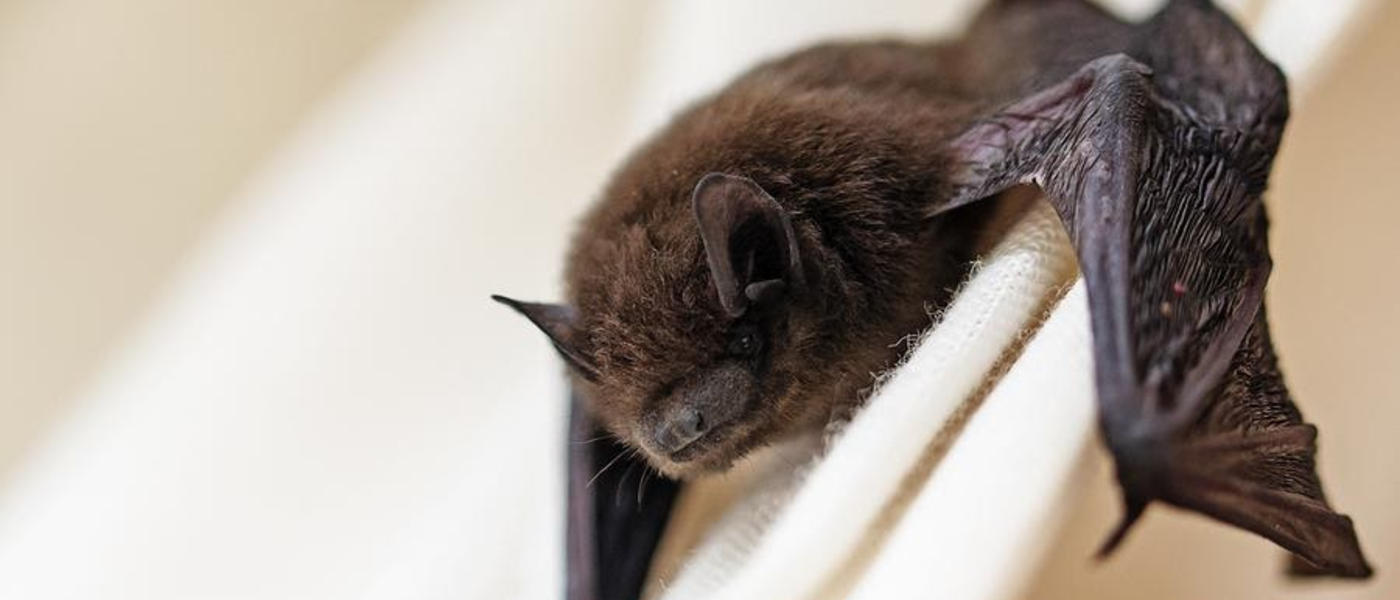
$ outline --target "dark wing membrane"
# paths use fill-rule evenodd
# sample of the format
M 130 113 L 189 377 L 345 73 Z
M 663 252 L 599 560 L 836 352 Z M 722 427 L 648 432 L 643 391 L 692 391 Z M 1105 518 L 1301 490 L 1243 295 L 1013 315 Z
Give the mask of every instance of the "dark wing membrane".
M 1077 0 L 1051 0 L 1034 4 L 1009 0 L 995 4 L 976 25 L 993 31 L 1004 18 L 1010 31 L 1036 20 L 1076 18 L 1107 32 L 1101 37 L 1080 29 L 1084 41 L 1065 53 L 1035 52 L 1035 48 L 1065 41 L 1063 32 L 1026 32 L 1019 45 L 1032 50 L 1006 56 L 1007 72 L 1029 74 L 1018 97 L 989 110 L 951 142 L 953 195 L 937 212 L 989 197 L 1013 185 L 1039 184 L 1060 215 L 1075 246 L 1089 295 L 1101 427 L 1116 464 L 1128 514 L 1104 548 L 1111 551 L 1151 500 L 1159 500 L 1192 509 L 1265 536 L 1301 557 L 1314 572 L 1353 577 L 1370 575 L 1349 519 L 1330 510 L 1313 467 L 1314 433 L 1297 412 L 1277 370 L 1261 309 L 1270 266 L 1262 195 L 1287 114 L 1287 93 L 1281 72 L 1261 56 L 1235 24 L 1206 1 L 1177 0 L 1147 23 L 1127 31 Z M 980 57 L 989 90 L 1016 90 L 1016 86 Z M 1102 51 L 1102 55 L 1069 71 L 1063 56 Z M 1066 73 L 1058 82 L 1042 86 L 1039 77 L 1054 72 Z
M 572 399 L 568 451 L 566 560 L 568 600 L 631 600 L 640 597 L 655 549 L 665 529 L 680 484 L 656 473 L 633 451 L 614 439 L 593 421 L 575 395 Z

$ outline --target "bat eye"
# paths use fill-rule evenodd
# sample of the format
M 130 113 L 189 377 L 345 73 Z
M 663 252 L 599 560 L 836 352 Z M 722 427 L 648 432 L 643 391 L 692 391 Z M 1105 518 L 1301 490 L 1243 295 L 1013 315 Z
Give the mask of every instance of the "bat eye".
M 763 340 L 761 334 L 755 326 L 744 324 L 733 329 L 727 351 L 731 356 L 747 358 L 757 355 L 762 348 Z

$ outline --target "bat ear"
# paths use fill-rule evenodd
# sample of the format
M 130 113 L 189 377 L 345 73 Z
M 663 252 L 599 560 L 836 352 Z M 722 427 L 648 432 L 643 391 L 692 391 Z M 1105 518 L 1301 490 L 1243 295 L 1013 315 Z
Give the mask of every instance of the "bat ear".
M 749 306 L 770 304 L 801 288 L 804 284 L 797 242 L 788 212 L 758 185 L 748 178 L 711 172 L 703 177 L 694 189 L 692 201 L 700 235 L 705 248 L 707 260 L 722 308 L 732 317 L 741 317 Z
M 576 350 L 576 311 L 570 305 L 524 302 L 493 294 L 492 299 L 508 306 L 524 316 L 549 337 L 551 342 L 567 363 L 588 380 L 595 381 L 599 372 L 592 361 Z

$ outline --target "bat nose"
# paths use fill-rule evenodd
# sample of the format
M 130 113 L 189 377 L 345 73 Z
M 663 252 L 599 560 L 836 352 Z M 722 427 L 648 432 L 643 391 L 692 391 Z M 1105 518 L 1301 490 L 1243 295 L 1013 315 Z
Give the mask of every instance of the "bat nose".
M 670 453 L 678 452 L 703 436 L 708 432 L 711 426 L 711 422 L 700 408 L 692 406 L 684 406 L 679 408 L 658 429 L 655 436 L 656 443 L 664 451 Z

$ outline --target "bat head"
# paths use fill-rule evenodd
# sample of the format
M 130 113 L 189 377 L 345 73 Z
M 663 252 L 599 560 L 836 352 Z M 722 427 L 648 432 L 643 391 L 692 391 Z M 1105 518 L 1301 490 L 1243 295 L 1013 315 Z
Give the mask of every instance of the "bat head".
M 528 303 L 497 296 L 497 300 L 519 311 L 545 333 L 563 358 L 598 419 L 616 435 L 644 452 L 654 467 L 675 476 L 722 469 L 750 449 L 795 424 L 820 418 L 790 394 L 795 379 L 782 365 L 801 344 L 794 336 L 810 335 L 791 322 L 808 291 L 799 243 L 788 212 L 755 182 L 742 176 L 713 173 L 703 176 L 691 191 L 688 234 L 672 237 L 658 236 L 657 228 L 626 228 L 599 250 L 606 258 L 595 265 L 599 272 L 576 282 L 574 292 L 584 311 L 569 305 Z

